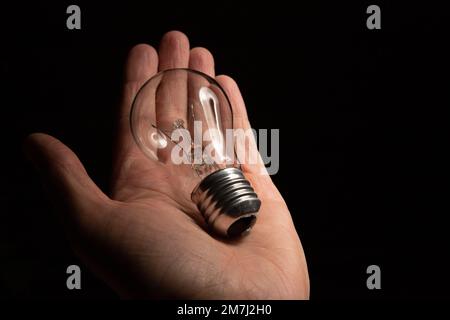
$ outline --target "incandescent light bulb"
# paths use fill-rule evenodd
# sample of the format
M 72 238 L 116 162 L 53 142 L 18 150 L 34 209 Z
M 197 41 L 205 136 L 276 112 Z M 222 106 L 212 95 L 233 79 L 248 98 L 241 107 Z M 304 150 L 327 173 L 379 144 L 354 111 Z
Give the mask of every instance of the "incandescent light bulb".
M 254 225 L 261 203 L 252 187 L 241 171 L 236 155 L 233 133 L 233 118 L 231 105 L 225 92 L 214 79 L 200 72 L 188 69 L 169 69 L 161 72 L 152 77 L 143 85 L 134 99 L 130 117 L 132 133 L 137 145 L 148 158 L 158 161 L 173 179 L 177 196 L 194 203 L 211 229 L 222 236 L 235 237 L 249 230 Z

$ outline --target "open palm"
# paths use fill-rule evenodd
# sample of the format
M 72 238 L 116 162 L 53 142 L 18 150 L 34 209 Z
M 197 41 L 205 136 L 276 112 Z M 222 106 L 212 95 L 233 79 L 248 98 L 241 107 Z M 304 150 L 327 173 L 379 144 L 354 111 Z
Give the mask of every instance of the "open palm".
M 261 165 L 243 166 L 244 173 L 254 188 L 262 202 L 257 223 L 250 234 L 238 240 L 227 241 L 213 237 L 206 231 L 202 217 L 190 200 L 177 192 L 180 178 L 159 162 L 148 159 L 138 148 L 132 138 L 129 126 L 129 114 L 132 101 L 141 85 L 156 72 L 173 68 L 189 68 L 198 70 L 216 78 L 228 94 L 233 108 L 234 128 L 249 128 L 244 102 L 234 81 L 226 76 L 215 76 L 213 57 L 205 48 L 189 49 L 189 42 L 186 36 L 179 32 L 169 32 L 162 39 L 158 53 L 149 45 L 139 45 L 133 48 L 128 58 L 122 105 L 120 111 L 117 147 L 115 152 L 112 193 L 108 198 L 89 177 L 75 154 L 58 140 L 45 134 L 33 134 L 27 139 L 26 148 L 28 155 L 42 172 L 54 201 L 61 212 L 74 247 L 86 264 L 123 297 L 226 299 L 299 299 L 309 298 L 309 283 L 306 263 L 301 245 L 287 206 L 268 175 L 261 174 Z

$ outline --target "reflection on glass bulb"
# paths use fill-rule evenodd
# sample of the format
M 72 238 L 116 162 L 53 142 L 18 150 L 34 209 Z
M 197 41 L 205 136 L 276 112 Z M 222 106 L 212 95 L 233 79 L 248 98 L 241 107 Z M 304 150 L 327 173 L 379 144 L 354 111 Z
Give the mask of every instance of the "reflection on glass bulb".
M 156 144 L 157 148 L 163 149 L 161 148 L 166 148 L 168 143 L 167 142 L 166 138 L 162 135 L 161 135 L 156 132 L 152 132 L 150 133 L 151 137 L 150 139 Z
M 200 72 L 187 69 L 172 69 L 158 73 L 146 82 L 139 91 L 133 102 L 130 119 L 133 136 L 137 144 L 146 156 L 157 161 L 173 180 L 179 196 L 194 202 L 211 228 L 219 234 L 232 237 L 240 235 L 251 228 L 255 222 L 261 203 L 249 182 L 244 176 L 237 161 L 233 136 L 226 135 L 226 129 L 233 129 L 233 116 L 229 100 L 224 91 L 214 79 Z

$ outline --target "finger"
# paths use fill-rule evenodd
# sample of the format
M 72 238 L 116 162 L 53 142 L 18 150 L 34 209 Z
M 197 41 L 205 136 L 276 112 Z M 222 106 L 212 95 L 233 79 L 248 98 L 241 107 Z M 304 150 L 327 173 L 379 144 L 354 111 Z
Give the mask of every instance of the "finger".
M 194 105 L 190 103 L 191 108 L 189 111 L 188 119 L 189 123 L 191 137 L 195 137 L 197 135 L 202 136 L 203 131 L 211 125 L 208 120 L 207 114 L 212 112 L 213 110 L 209 99 L 200 99 L 199 104 Z M 213 78 L 215 74 L 214 65 L 214 60 L 212 54 L 205 48 L 198 47 L 193 49 L 190 51 L 189 68 L 193 70 L 199 71 Z M 189 77 L 189 97 L 192 97 L 192 101 L 196 101 L 202 89 L 210 87 L 209 81 L 200 77 L 196 74 L 191 74 Z M 195 148 L 199 148 L 204 147 L 201 145 L 196 145 Z M 193 124 L 195 120 L 197 127 Z M 209 92 L 202 90 L 207 94 Z M 205 94 L 201 95 L 205 97 Z
M 121 177 L 127 175 L 127 170 L 123 170 L 125 161 L 133 153 L 140 154 L 138 149 L 133 140 L 129 125 L 129 119 L 131 106 L 136 94 L 145 81 L 157 72 L 158 58 L 156 51 L 153 47 L 144 44 L 140 44 L 132 48 L 128 56 L 125 68 L 125 75 L 122 102 L 119 111 L 119 115 L 117 137 L 113 162 L 112 184 L 113 193 L 117 186 L 117 181 L 125 181 Z
M 189 68 L 195 70 L 199 71 L 208 75 L 211 77 L 215 77 L 214 60 L 213 56 L 208 49 L 197 47 L 191 50 L 190 53 L 189 64 Z
M 158 54 L 154 48 L 145 44 L 139 44 L 132 48 L 128 56 L 125 68 L 124 90 L 123 99 L 120 110 L 120 119 L 125 119 L 128 121 L 132 102 L 137 92 L 146 81 L 157 72 L 158 64 Z M 126 123 L 128 130 L 128 122 Z
M 228 76 L 222 75 L 218 75 L 216 80 L 224 90 L 228 97 L 233 111 L 233 129 L 244 129 L 241 133 L 235 131 L 235 149 L 242 168 L 245 173 L 251 173 L 245 176 L 250 179 L 252 184 L 260 197 L 266 199 L 274 199 L 278 201 L 282 198 L 272 181 L 259 154 L 254 136 L 251 130 L 251 126 L 248 117 L 245 104 L 237 83 L 233 79 Z
M 173 71 L 163 75 L 162 79 L 157 91 L 156 110 L 157 124 L 160 129 L 170 134 L 172 130 L 172 124 L 179 119 L 186 123 L 187 115 L 187 78 L 185 73 L 181 71 Z M 182 33 L 177 31 L 173 31 L 165 34 L 162 39 L 159 50 L 159 67 L 160 71 L 178 68 L 187 68 L 189 64 L 189 39 Z
M 66 213 L 63 217 L 64 221 L 70 224 L 87 228 L 93 228 L 102 222 L 102 217 L 100 208 L 110 200 L 96 185 L 90 178 L 83 166 L 75 154 L 67 147 L 58 140 L 46 134 L 37 133 L 29 136 L 26 140 L 24 145 L 26 154 L 35 166 L 42 177 L 45 185 L 49 192 L 51 199 L 61 211 Z
M 165 34 L 162 39 L 160 44 L 159 51 L 159 71 L 176 68 L 187 68 L 189 63 L 189 41 L 186 35 L 178 31 L 172 31 Z
M 235 81 L 227 76 L 221 75 L 216 77 L 216 81 L 222 86 L 229 99 L 233 113 L 233 128 L 235 129 L 236 149 L 238 158 L 241 163 L 243 168 L 252 173 L 260 173 L 262 169 L 259 154 L 257 150 L 256 143 L 252 133 L 246 110 L 245 104 L 239 89 Z
M 119 115 L 117 137 L 115 156 L 113 162 L 113 174 L 114 180 L 119 180 L 120 175 L 123 173 L 121 169 L 126 158 L 133 152 L 138 151 L 136 145 L 133 140 L 129 125 L 129 118 L 133 100 L 141 86 L 152 76 L 157 72 L 158 62 L 158 58 L 156 50 L 151 46 L 144 44 L 140 44 L 132 48 L 128 56 L 125 68 L 125 75 L 122 102 L 119 111 Z
M 225 91 L 230 101 L 233 112 L 233 124 L 234 128 L 248 129 L 251 128 L 248 118 L 246 109 L 245 104 L 238 86 L 236 82 L 230 77 L 225 75 L 220 75 L 216 77 L 216 80 Z
M 188 99 L 187 92 L 188 92 L 187 83 L 188 79 L 185 70 L 176 70 L 171 70 L 161 75 L 161 79 L 156 91 L 155 103 L 157 127 L 161 130 L 169 135 L 169 137 L 173 129 L 173 125 L 177 120 L 181 120 L 185 127 L 188 109 L 187 103 Z
M 173 130 L 174 122 L 182 123 L 185 128 L 186 127 L 188 107 L 187 109 L 187 95 L 188 91 L 187 84 L 187 76 L 185 72 L 180 70 L 175 70 L 163 74 L 156 93 L 156 111 L 157 127 L 170 137 Z M 187 68 L 189 64 L 189 39 L 182 33 L 175 30 L 164 35 L 161 41 L 159 52 L 159 67 L 160 71 L 172 69 Z M 158 156 L 162 161 L 166 161 L 171 151 L 166 148 L 158 150 Z

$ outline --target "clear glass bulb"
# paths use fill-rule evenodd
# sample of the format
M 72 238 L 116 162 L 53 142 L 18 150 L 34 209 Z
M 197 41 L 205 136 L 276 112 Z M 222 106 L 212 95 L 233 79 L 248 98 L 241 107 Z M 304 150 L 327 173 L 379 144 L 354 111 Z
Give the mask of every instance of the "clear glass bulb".
M 233 115 L 229 100 L 225 92 L 214 79 L 200 72 L 188 69 L 170 69 L 156 74 L 143 85 L 134 99 L 130 117 L 131 129 L 136 143 L 146 156 L 161 165 L 160 170 L 167 174 L 168 180 L 173 181 L 177 196 L 194 203 L 202 214 L 208 225 L 216 232 L 224 236 L 235 237 L 249 230 L 254 225 L 261 202 L 240 169 L 235 152 L 233 131 L 228 129 L 233 129 Z

